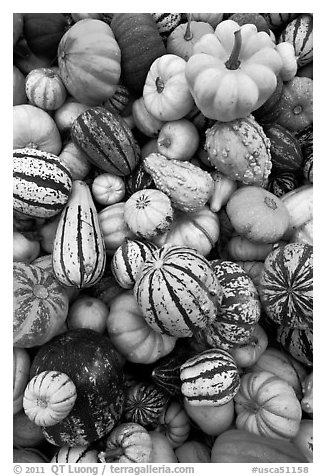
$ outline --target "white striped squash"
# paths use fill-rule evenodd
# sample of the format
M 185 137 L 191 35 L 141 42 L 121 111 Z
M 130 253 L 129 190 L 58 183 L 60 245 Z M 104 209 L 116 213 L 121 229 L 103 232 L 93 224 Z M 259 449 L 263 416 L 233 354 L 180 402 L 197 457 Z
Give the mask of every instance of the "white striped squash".
M 82 181 L 77 180 L 73 182 L 71 195 L 69 200 L 60 217 L 54 240 L 52 256 L 53 262 L 53 271 L 58 281 L 65 286 L 75 286 L 78 288 L 83 288 L 92 286 L 100 279 L 104 271 L 106 260 L 105 246 L 97 212 L 88 185 Z
M 232 399 L 238 391 L 240 386 L 240 379 L 237 366 L 232 356 L 228 352 L 221 349 L 216 348 L 204 351 L 187 360 L 180 368 L 181 392 L 186 398 L 190 405 L 199 406 L 201 405 L 214 406 L 224 405 Z
M 45 110 L 56 110 L 62 106 L 66 99 L 67 95 L 67 91 L 61 77 L 54 71 L 50 68 L 37 68 L 30 71 L 25 80 L 25 88 L 26 94 L 31 104 Z
M 206 327 L 214 318 L 222 299 L 222 288 L 212 268 L 207 260 L 194 249 L 183 246 L 164 245 L 149 257 L 135 280 L 134 294 L 148 324 L 156 331 L 177 337 L 190 337 L 199 329 Z
M 58 214 L 63 208 L 67 202 L 71 192 L 72 186 L 71 173 L 56 155 L 43 151 L 30 148 L 23 149 L 15 149 L 13 152 L 13 206 L 14 210 L 33 217 L 42 218 L 49 218 Z
M 286 41 L 292 44 L 294 48 L 297 61 L 298 67 L 301 67 L 309 63 L 313 60 L 313 16 L 309 14 L 301 14 L 296 18 L 289 23 L 287 25 L 280 35 L 279 41 Z
M 161 36 L 164 40 L 166 40 L 170 33 L 180 24 L 181 20 L 181 14 L 179 13 L 153 13 L 151 14 L 156 23 L 159 32 Z
M 302 363 L 308 367 L 312 367 L 313 363 L 313 329 L 303 329 L 286 327 L 282 326 L 278 326 L 277 331 L 276 339 L 287 352 L 298 361 Z

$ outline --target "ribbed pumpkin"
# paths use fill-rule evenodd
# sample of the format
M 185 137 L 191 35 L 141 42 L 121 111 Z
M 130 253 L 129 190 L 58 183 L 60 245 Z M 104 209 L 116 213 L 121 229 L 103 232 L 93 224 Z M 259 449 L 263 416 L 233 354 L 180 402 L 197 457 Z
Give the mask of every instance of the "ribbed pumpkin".
M 266 437 L 270 437 L 278 439 L 291 439 L 298 433 L 302 414 L 300 402 L 298 400 L 292 387 L 284 380 L 267 371 L 259 371 L 246 373 L 241 378 L 241 383 L 239 391 L 234 397 L 236 416 L 236 427 Z
M 180 401 L 176 400 L 171 400 L 168 405 L 165 409 L 165 411 L 161 413 L 159 420 L 159 424 L 157 430 L 162 432 L 167 438 L 171 444 L 174 449 L 182 445 L 188 438 L 190 433 L 191 427 L 190 419 L 184 407 Z
M 200 405 L 218 406 L 223 405 L 231 401 L 238 391 L 240 384 L 240 379 L 237 366 L 229 352 L 217 348 L 204 351 L 188 359 L 180 368 L 181 391 L 191 405 L 201 406 Z
M 122 80 L 125 85 L 141 95 L 148 71 L 154 60 L 166 53 L 165 47 L 162 39 L 160 35 L 154 19 L 150 13 L 115 13 L 110 25 L 121 50 L 121 74 Z
M 282 326 L 278 326 L 277 330 L 276 339 L 287 352 L 293 357 L 300 362 L 309 367 L 312 367 L 313 363 L 313 333 L 312 329 L 303 329 L 286 327 Z
M 124 197 L 125 193 L 125 183 L 122 177 L 114 174 L 106 173 L 102 173 L 104 174 L 97 175 L 93 181 L 92 186 L 92 194 L 96 202 L 102 205 L 106 206 L 122 201 Z
M 33 216 L 39 218 L 48 218 L 57 215 L 63 208 L 67 202 L 70 196 L 72 188 L 72 183 L 70 171 L 68 169 L 56 155 L 35 149 L 29 148 L 15 149 L 13 153 L 13 206 L 14 210 L 29 216 Z
M 103 234 L 106 252 L 108 255 L 112 256 L 115 252 L 123 243 L 126 238 L 134 239 L 137 238 L 127 225 L 124 218 L 125 202 L 119 202 L 114 204 L 109 205 L 101 210 L 98 215 L 101 229 Z
M 62 38 L 58 47 L 58 62 L 60 75 L 67 89 L 71 95 L 80 102 L 91 106 L 95 106 L 99 105 L 113 95 L 116 89 L 121 73 L 121 52 L 110 26 L 103 21 L 95 19 L 85 19 L 77 22 L 68 30 Z
M 71 132 L 71 136 L 73 141 L 87 156 L 92 163 L 101 170 L 117 175 L 122 176 L 130 174 L 136 166 L 140 156 L 140 149 L 129 127 L 123 119 L 118 115 L 112 113 L 103 107 L 90 108 L 78 116 L 72 125 Z
M 66 286 L 74 286 L 82 288 L 91 286 L 100 279 L 104 271 L 106 259 L 105 246 L 103 237 L 99 222 L 97 211 L 93 202 L 90 191 L 86 183 L 82 181 L 73 181 L 72 192 L 67 204 L 61 214 L 54 239 L 52 255 L 53 269 L 55 275 L 58 281 Z
M 213 321 L 218 307 L 222 300 L 222 288 L 208 261 L 194 249 L 182 246 L 164 245 L 149 257 L 135 280 L 134 294 L 146 320 L 151 327 L 161 333 L 179 337 L 190 337 L 199 329 L 204 328 Z
M 268 255 L 265 261 L 260 283 L 259 288 L 259 294 L 263 308 L 270 319 L 279 325 L 287 327 L 310 330 L 312 328 L 313 316 L 313 250 L 312 246 L 298 243 L 291 243 L 277 248 Z
M 13 341 L 13 345 L 17 347 L 29 348 L 41 345 L 48 341 L 59 332 L 67 316 L 68 310 L 68 297 L 62 286 L 58 284 L 53 275 L 36 266 L 19 262 L 13 263 L 13 328 L 14 332 Z
M 60 77 L 56 72 L 49 68 L 41 68 L 32 70 L 27 76 L 25 82 L 26 94 L 31 104 L 45 110 L 56 110 L 62 106 L 65 101 L 67 95 L 67 91 Z
M 98 451 L 90 446 L 84 445 L 86 446 L 77 446 L 73 447 L 66 445 L 61 446 L 52 458 L 50 462 L 53 463 L 81 463 L 85 464 L 90 463 L 98 463 L 97 454 L 98 456 Z

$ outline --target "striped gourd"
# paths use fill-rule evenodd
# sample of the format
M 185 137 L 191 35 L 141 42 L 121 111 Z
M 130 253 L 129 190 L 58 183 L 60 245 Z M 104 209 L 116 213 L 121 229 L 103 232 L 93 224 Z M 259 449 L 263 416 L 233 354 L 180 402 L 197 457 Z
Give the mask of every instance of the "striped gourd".
M 200 332 L 197 338 L 207 343 L 209 347 L 217 347 L 225 349 L 229 349 L 247 342 L 250 338 L 260 317 L 261 309 L 258 293 L 251 279 L 245 271 L 238 265 L 231 261 L 218 259 L 210 262 L 210 263 L 223 290 L 223 297 L 221 305 L 217 311 L 216 317 L 213 322 Z
M 240 379 L 236 363 L 228 352 L 221 349 L 216 348 L 214 349 L 206 350 L 187 360 L 180 368 L 180 376 L 182 384 L 181 391 L 191 405 L 197 405 L 218 406 L 223 405 L 230 401 L 238 391 L 240 386 Z
M 130 94 L 129 90 L 126 86 L 122 85 L 118 85 L 116 90 L 114 94 L 108 99 L 103 103 L 103 106 L 114 114 L 120 114 L 125 108 L 130 98 Z
M 98 459 L 97 457 L 98 451 L 93 448 L 93 449 L 89 446 L 77 446 L 73 447 L 66 445 L 64 445 L 56 452 L 52 458 L 51 462 L 54 463 L 98 463 Z
M 67 202 L 71 192 L 72 184 L 71 173 L 56 155 L 44 151 L 31 148 L 23 148 L 13 150 L 13 207 L 15 211 L 31 216 L 39 218 L 48 218 L 57 215 L 63 208 Z
M 64 103 L 67 96 L 67 91 L 60 76 L 50 68 L 37 68 L 30 71 L 25 80 L 25 84 L 26 94 L 31 104 L 45 110 L 58 110 Z
M 297 171 L 302 169 L 303 155 L 299 141 L 292 132 L 288 130 L 284 127 L 276 123 L 265 125 L 263 128 L 266 135 L 270 141 L 270 145 L 271 159 L 273 168 L 277 168 L 283 170 Z
M 104 107 L 94 107 L 87 110 L 76 118 L 71 127 L 71 136 L 74 143 L 87 155 L 89 160 L 97 167 L 102 170 L 120 176 L 124 176 L 130 174 L 135 167 L 140 157 L 140 149 L 129 127 L 126 123 L 118 114 L 114 114 Z
M 268 23 L 269 27 L 273 30 L 278 29 L 287 25 L 288 23 L 299 15 L 298 13 L 264 13 L 262 14 Z
M 287 327 L 302 329 L 312 329 L 313 319 L 313 247 L 309 245 L 298 243 L 291 243 L 281 246 L 269 253 L 264 263 L 264 268 L 261 277 L 259 288 L 259 294 L 263 308 L 270 319 L 277 324 Z
M 180 24 L 181 20 L 181 14 L 179 13 L 153 13 L 151 14 L 155 21 L 159 32 L 161 36 L 164 40 L 166 40 L 170 33 Z
M 104 271 L 106 259 L 105 246 L 100 226 L 97 212 L 89 189 L 86 183 L 82 181 L 77 180 L 73 182 L 71 196 L 60 217 L 54 240 L 52 256 L 54 273 L 58 281 L 65 286 L 75 286 L 79 288 L 89 287 L 96 283 L 101 277 Z
M 124 242 L 115 252 L 111 261 L 111 270 L 116 280 L 121 287 L 126 289 L 130 289 L 134 286 L 135 280 L 146 259 L 150 257 L 154 251 L 158 249 L 156 245 L 150 242 L 143 242 L 139 240 L 126 238 Z
M 279 41 L 286 41 L 292 44 L 294 48 L 297 61 L 298 67 L 301 67 L 309 63 L 313 60 L 313 19 L 312 15 L 308 14 L 301 14 L 289 23 L 282 32 L 280 36 Z
M 135 280 L 134 294 L 146 321 L 153 329 L 161 333 L 179 337 L 191 337 L 199 328 L 204 328 L 211 323 L 222 300 L 222 288 L 212 268 L 207 260 L 195 250 L 184 246 L 164 245 L 149 257 Z
M 313 364 L 313 329 L 302 329 L 286 327 L 282 326 L 278 326 L 276 335 L 276 339 L 287 352 L 298 361 L 311 368 Z
M 276 197 L 281 197 L 290 192 L 298 188 L 301 184 L 302 177 L 300 173 L 294 171 L 288 170 L 281 171 L 283 170 L 274 169 L 268 179 L 267 190 L 274 194 Z

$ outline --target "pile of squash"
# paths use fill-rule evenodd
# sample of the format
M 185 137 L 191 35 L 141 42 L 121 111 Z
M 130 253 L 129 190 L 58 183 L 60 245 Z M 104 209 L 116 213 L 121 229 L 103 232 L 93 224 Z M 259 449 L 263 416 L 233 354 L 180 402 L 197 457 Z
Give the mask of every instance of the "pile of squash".
M 313 102 L 313 13 L 165 13 L 13 13 L 13 123 L 13 412 L 14 462 L 217 463 L 310 463 L 313 456 L 313 205 Z

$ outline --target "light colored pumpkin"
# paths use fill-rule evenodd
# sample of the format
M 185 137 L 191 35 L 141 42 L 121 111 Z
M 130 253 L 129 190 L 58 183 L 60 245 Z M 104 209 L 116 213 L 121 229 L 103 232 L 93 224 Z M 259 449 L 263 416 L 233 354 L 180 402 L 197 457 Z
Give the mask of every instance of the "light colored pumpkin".
M 122 177 L 113 174 L 107 173 L 103 173 L 96 176 L 92 184 L 92 194 L 96 202 L 102 205 L 107 206 L 122 201 L 125 195 L 125 183 Z
M 26 238 L 23 233 L 17 232 L 13 232 L 13 261 L 22 261 L 30 263 L 39 256 L 40 252 L 40 242 L 37 240 L 31 240 Z
M 70 305 L 66 321 L 68 329 L 79 328 L 89 328 L 103 334 L 106 329 L 106 323 L 109 310 L 105 303 L 99 299 L 91 296 L 81 295 Z
M 159 425 L 156 430 L 163 432 L 171 444 L 174 449 L 182 445 L 187 439 L 189 435 L 191 427 L 189 417 L 185 410 L 183 405 L 177 400 L 172 400 L 161 415 L 159 421 Z
M 199 144 L 199 133 L 195 125 L 189 120 L 183 118 L 175 121 L 168 121 L 162 125 L 157 138 L 157 144 L 158 152 L 168 158 L 180 160 L 188 160 L 192 159 L 198 148 Z
M 60 76 L 50 68 L 39 68 L 31 71 L 27 76 L 25 82 L 25 90 L 30 103 L 35 106 L 48 111 L 56 110 L 64 104 L 67 96 L 67 91 Z

